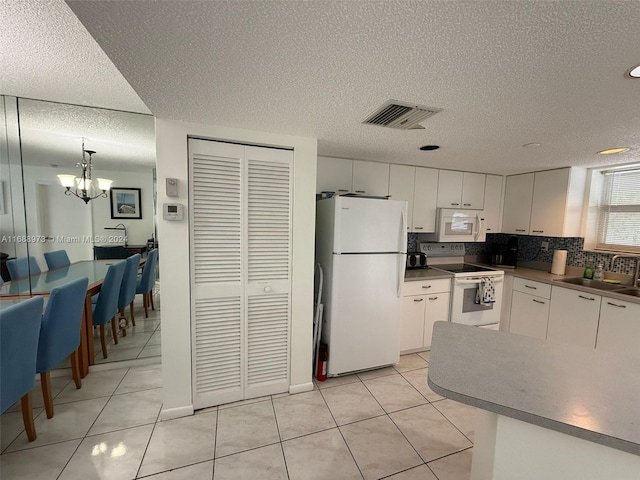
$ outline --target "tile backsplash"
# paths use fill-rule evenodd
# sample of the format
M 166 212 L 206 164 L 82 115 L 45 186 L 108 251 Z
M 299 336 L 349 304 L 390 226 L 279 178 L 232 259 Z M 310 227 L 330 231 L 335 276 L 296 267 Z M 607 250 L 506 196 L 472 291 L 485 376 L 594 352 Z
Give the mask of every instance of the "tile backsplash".
M 613 269 L 611 263 L 614 254 L 595 252 L 584 250 L 584 239 L 579 237 L 570 238 L 515 235 L 519 241 L 518 262 L 539 262 L 551 264 L 554 250 L 559 249 L 567 250 L 567 266 L 584 267 L 589 263 L 595 267 L 601 262 L 605 270 L 630 275 L 634 273 L 636 259 L 622 258 L 617 260 Z M 492 244 L 507 244 L 511 234 L 487 234 L 487 241 L 483 243 L 465 243 L 466 255 L 485 257 L 485 262 L 490 262 Z M 418 234 L 410 233 L 408 237 L 408 251 L 418 251 Z M 544 241 L 549 242 L 549 249 L 545 252 L 541 251 L 541 245 Z

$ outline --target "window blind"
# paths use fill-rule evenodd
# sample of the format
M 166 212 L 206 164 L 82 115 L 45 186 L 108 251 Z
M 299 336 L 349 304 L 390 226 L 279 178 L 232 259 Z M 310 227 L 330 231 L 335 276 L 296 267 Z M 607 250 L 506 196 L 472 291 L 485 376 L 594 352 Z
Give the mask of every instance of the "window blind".
M 604 181 L 600 206 L 598 212 L 597 235 L 597 248 L 622 251 L 640 252 L 640 170 L 604 172 Z

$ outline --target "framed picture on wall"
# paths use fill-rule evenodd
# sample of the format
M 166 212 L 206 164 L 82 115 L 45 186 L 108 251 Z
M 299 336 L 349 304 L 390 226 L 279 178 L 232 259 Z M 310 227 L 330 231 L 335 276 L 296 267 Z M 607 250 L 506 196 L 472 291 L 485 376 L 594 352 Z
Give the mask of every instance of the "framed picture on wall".
M 110 189 L 111 211 L 111 219 L 141 219 L 141 188 L 112 188 Z

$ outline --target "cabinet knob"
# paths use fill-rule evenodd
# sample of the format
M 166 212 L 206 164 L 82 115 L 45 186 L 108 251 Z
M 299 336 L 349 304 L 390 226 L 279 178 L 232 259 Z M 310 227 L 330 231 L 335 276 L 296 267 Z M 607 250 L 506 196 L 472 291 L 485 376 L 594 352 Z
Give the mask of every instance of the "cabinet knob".
M 527 230 L 523 229 L 515 229 L 516 232 L 524 232 Z
M 545 304 L 546 302 L 535 299 L 532 299 L 533 302 L 541 304 Z
M 431 301 L 434 301 L 438 299 L 437 295 L 436 297 L 429 297 L 430 302 Z
M 451 203 L 452 206 L 459 206 L 459 203 Z
M 415 299 L 412 301 L 417 302 L 422 302 L 423 300 L 423 298 L 417 298 L 419 299 Z
M 366 193 L 366 191 L 360 190 L 356 190 L 355 193 L 359 193 L 362 194 Z
M 541 230 L 532 230 L 532 233 L 542 233 L 545 231 Z
M 524 285 L 526 288 L 533 289 L 537 289 L 537 287 L 533 286 L 531 286 L 526 284 Z
M 270 293 L 272 290 L 273 289 L 269 286 L 265 286 L 267 287 L 264 287 L 264 292 L 266 293 Z
M 463 206 L 471 206 L 471 204 L 469 203 L 464 203 Z
M 433 287 L 430 285 L 423 285 L 422 287 L 423 289 L 427 289 Z
M 421 227 L 417 226 L 413 228 L 416 230 L 421 230 L 425 227 Z

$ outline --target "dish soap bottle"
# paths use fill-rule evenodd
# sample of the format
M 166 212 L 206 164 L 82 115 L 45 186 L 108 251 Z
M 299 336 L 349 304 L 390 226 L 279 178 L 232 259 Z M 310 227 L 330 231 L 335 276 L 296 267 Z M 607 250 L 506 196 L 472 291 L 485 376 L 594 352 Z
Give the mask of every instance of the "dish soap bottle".
M 588 263 L 584 271 L 584 275 L 583 273 L 584 278 L 591 279 L 592 279 L 594 274 L 592 264 Z
M 604 273 L 603 264 L 598 264 L 598 265 L 594 273 L 593 278 L 594 280 L 603 281 L 604 279 Z

